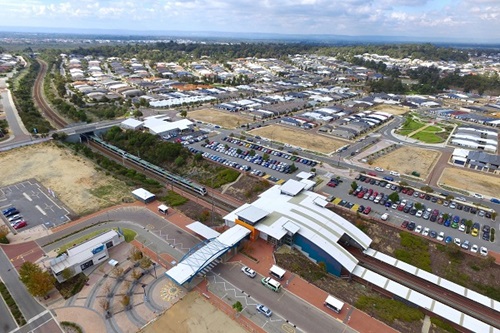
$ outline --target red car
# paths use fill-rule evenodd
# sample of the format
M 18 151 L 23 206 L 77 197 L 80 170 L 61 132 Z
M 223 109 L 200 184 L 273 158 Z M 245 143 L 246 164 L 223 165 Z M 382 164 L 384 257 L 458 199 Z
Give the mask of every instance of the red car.
M 27 226 L 27 222 L 23 220 L 20 221 L 13 226 L 14 230 L 15 228 L 16 230 L 24 227 Z
M 365 193 L 366 192 L 362 191 L 358 193 L 357 197 L 359 198 L 363 198 L 365 194 Z
M 407 188 L 403 188 L 401 192 L 404 194 L 405 194 L 409 191 L 408 190 Z
M 368 208 L 367 206 L 363 212 L 365 214 L 369 214 L 371 211 L 371 207 L 368 206 Z
M 414 190 L 412 189 L 408 189 L 407 193 L 406 194 L 410 196 L 412 196 L 414 192 Z
M 336 187 L 337 185 L 337 184 L 333 182 L 330 182 L 326 184 L 330 187 Z
M 401 225 L 402 228 L 406 229 L 409 223 L 409 221 L 405 220 Z
M 377 174 L 373 172 L 369 172 L 368 175 L 376 177 L 377 175 Z

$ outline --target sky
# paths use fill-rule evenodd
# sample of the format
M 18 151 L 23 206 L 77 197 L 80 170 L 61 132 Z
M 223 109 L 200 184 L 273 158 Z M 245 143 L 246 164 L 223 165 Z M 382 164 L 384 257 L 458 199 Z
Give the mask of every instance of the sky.
M 464 42 L 493 39 L 500 42 L 500 0 L 181 0 L 175 1 L 161 0 L 0 0 L 0 27 L 65 28 L 142 31 L 207 31 L 247 33 L 312 34 L 348 35 L 357 36 L 366 35 L 455 38 L 463 38 Z

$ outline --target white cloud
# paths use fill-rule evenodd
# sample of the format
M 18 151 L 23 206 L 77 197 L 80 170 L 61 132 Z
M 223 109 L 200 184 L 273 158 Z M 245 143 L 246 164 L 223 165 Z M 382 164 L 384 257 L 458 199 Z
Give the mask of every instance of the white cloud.
M 436 35 L 474 37 L 479 35 L 492 38 L 500 38 L 500 7 L 497 0 L 451 0 L 441 1 L 419 0 L 211 0 L 142 0 L 138 1 L 100 0 L 0 0 L 0 25 L 27 26 L 33 24 L 49 27 L 62 27 L 85 28 L 92 22 L 92 28 L 103 29 L 108 28 L 130 30 L 182 30 L 205 31 L 254 32 L 321 34 L 376 35 L 397 35 L 426 36 L 435 37 Z

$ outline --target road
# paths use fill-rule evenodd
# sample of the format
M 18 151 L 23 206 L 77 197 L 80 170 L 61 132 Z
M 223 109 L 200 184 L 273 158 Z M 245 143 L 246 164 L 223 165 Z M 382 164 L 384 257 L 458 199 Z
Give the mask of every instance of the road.
M 0 87 L 1 97 L 0 102 L 2 103 L 3 109 L 5 113 L 6 119 L 9 124 L 10 134 L 13 138 L 9 140 L 9 143 L 12 144 L 29 141 L 32 139 L 29 133 L 22 122 L 18 114 L 18 112 L 12 99 L 11 92 L 7 88 L 6 79 L 5 77 L 0 79 Z
M 37 302 L 28 292 L 25 287 L 19 279 L 17 272 L 4 251 L 0 248 L 0 267 L 2 267 L 0 274 L 1 278 L 4 282 L 21 311 L 27 321 L 35 317 L 45 311 L 44 307 Z

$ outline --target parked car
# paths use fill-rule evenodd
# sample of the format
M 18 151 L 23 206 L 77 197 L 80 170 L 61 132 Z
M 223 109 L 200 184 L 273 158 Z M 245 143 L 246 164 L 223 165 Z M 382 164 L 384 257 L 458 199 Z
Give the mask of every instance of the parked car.
M 27 226 L 27 222 L 23 220 L 20 221 L 13 226 L 13 228 L 17 230 Z
M 241 270 L 243 273 L 251 278 L 254 278 L 256 276 L 256 272 L 252 269 L 246 266 L 245 266 L 241 268 Z
M 471 246 L 470 251 L 473 253 L 477 253 L 479 248 L 477 248 L 479 247 L 475 244 Z
M 427 227 L 425 227 L 422 232 L 423 237 L 424 236 L 428 236 L 430 231 L 431 230 Z
M 371 207 L 367 206 L 363 212 L 365 214 L 369 214 L 371 211 Z
M 492 198 L 489 200 L 493 203 L 500 204 L 500 199 L 494 198 Z
M 271 317 L 272 315 L 272 311 L 267 307 L 261 304 L 257 304 L 256 306 L 256 310 L 261 313 L 263 314 L 267 317 Z
M 423 228 L 421 225 L 418 225 L 415 229 L 414 231 L 417 233 L 421 233 Z
M 488 255 L 488 251 L 486 247 L 481 247 L 480 249 L 480 253 L 482 256 L 486 256 Z
M 470 246 L 470 244 L 468 240 L 465 240 L 461 245 L 462 248 L 466 250 L 468 250 Z
M 416 226 L 416 225 L 413 221 L 409 223 L 407 227 L 408 229 L 408 230 L 412 231 L 415 230 Z
M 18 210 L 14 207 L 10 207 L 8 208 L 3 210 L 2 213 L 5 216 L 13 211 L 14 211 Z
M 461 245 L 461 241 L 460 238 L 454 238 L 453 242 L 454 242 L 455 245 L 459 246 Z
M 439 241 L 443 241 L 445 237 L 444 231 L 443 233 L 441 230 L 437 236 L 437 240 Z
M 437 236 L 437 232 L 433 230 L 431 230 L 429 234 L 430 237 L 432 238 L 436 238 Z
M 445 243 L 448 244 L 450 244 L 453 240 L 451 236 L 447 236 L 445 239 Z
M 379 167 L 375 167 L 375 169 L 374 167 L 375 171 L 384 172 L 384 169 L 383 169 Z
M 389 214 L 385 213 L 381 215 L 381 220 L 385 221 L 389 218 Z
M 3 215 L 6 217 L 10 217 L 14 215 L 16 215 L 20 213 L 17 209 L 13 209 L 15 210 L 11 210 L 5 214 Z
M 402 228 L 407 228 L 409 223 L 409 221 L 405 220 L 401 225 Z

